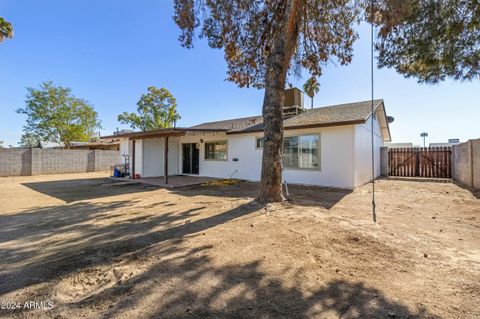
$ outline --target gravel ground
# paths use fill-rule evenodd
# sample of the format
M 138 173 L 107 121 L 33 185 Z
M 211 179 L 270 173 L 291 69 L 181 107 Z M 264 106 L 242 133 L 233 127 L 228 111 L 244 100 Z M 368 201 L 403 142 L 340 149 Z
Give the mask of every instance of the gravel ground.
M 370 184 L 352 191 L 310 187 L 291 186 L 292 202 L 262 206 L 253 201 L 258 185 L 254 183 L 217 184 L 172 190 L 136 185 L 115 185 L 102 173 L 0 178 L 0 301 L 3 308 L 19 307 L 15 309 L 0 309 L 0 317 L 29 318 L 194 318 L 217 317 L 294 318 L 480 318 L 480 194 L 450 183 L 437 183 L 381 180 L 377 182 L 377 224 L 373 224 L 370 208 Z

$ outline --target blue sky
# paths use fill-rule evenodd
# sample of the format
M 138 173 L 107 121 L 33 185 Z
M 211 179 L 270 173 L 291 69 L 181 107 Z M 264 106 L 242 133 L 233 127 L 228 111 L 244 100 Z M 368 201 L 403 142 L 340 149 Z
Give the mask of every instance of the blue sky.
M 187 126 L 203 122 L 260 114 L 264 91 L 253 89 L 241 89 L 226 80 L 226 68 L 222 51 L 210 49 L 203 40 L 197 40 L 194 49 L 189 50 L 181 47 L 178 41 L 179 30 L 172 20 L 173 6 L 170 1 L 160 0 L 129 1 L 125 0 L 84 0 L 80 1 L 48 0 L 0 0 L 0 14 L 14 25 L 15 37 L 0 44 L 0 141 L 16 146 L 20 138 L 25 116 L 15 113 L 16 109 L 23 106 L 27 87 L 37 87 L 42 81 L 51 80 L 56 84 L 72 88 L 74 95 L 84 98 L 94 104 L 102 122 L 102 134 L 109 134 L 117 128 L 127 128 L 117 123 L 117 115 L 124 111 L 135 111 L 138 98 L 150 85 L 168 88 L 177 99 L 178 110 L 182 117 L 178 125 Z M 416 79 L 406 79 L 391 70 L 375 70 L 375 98 L 384 98 L 388 114 L 396 118 L 391 128 L 393 141 L 421 143 L 420 132 L 426 131 L 430 134 L 426 142 L 443 142 L 450 138 L 470 139 L 480 137 L 480 83 L 447 81 L 436 86 L 417 84 Z M 320 93 L 315 99 L 315 106 L 328 105 L 370 99 L 369 57 L 369 28 L 362 25 L 359 29 L 360 39 L 356 42 L 353 63 L 348 66 L 329 65 L 322 76 Z M 306 79 L 297 79 L 292 83 L 300 87 Z

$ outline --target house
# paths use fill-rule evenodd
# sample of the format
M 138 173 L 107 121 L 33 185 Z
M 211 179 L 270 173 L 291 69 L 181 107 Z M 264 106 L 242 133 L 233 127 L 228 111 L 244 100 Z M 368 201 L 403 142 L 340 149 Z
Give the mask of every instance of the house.
M 371 101 L 351 103 L 308 109 L 303 108 L 303 92 L 294 88 L 285 91 L 284 124 L 284 143 L 283 156 L 284 176 L 289 183 L 335 187 L 351 189 L 371 181 L 371 125 L 373 120 L 374 134 L 375 176 L 380 176 L 380 147 L 391 140 L 389 124 L 383 100 L 374 100 L 374 112 L 371 116 Z M 163 176 L 166 170 L 170 176 L 180 174 L 224 178 L 236 178 L 256 181 L 260 180 L 263 142 L 263 121 L 261 116 L 248 117 L 205 123 L 185 128 L 173 128 L 118 134 L 106 138 L 119 138 L 121 163 L 128 159 L 131 175 L 139 174 L 142 178 Z

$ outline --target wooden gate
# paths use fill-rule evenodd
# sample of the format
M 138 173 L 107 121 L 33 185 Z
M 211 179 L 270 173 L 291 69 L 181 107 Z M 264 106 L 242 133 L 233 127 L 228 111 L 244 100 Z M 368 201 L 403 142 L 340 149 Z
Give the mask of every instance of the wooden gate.
M 389 166 L 389 176 L 415 177 L 444 178 L 451 178 L 451 147 L 431 147 L 427 148 L 391 148 L 388 150 Z

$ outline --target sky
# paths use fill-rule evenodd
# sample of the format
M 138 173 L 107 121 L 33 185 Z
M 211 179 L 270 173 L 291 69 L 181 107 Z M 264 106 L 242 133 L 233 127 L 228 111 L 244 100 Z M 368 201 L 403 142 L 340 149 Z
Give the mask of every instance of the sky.
M 117 129 L 129 128 L 117 122 L 117 115 L 125 111 L 134 112 L 139 98 L 149 86 L 166 87 L 177 99 L 177 109 L 182 117 L 177 126 L 189 126 L 205 122 L 261 114 L 263 90 L 239 88 L 226 80 L 226 64 L 223 57 L 223 51 L 209 48 L 205 40 L 197 39 L 193 49 L 182 48 L 178 40 L 179 30 L 173 21 L 173 3 L 166 0 L 144 0 L 140 1 L 120 0 L 0 0 L 0 15 L 13 24 L 15 37 L 0 44 L 0 138 L 6 145 L 18 146 L 26 116 L 15 113 L 16 109 L 24 106 L 27 87 L 38 87 L 43 81 L 50 80 L 56 84 L 71 88 L 74 95 L 86 99 L 95 106 L 102 124 L 101 135 L 110 134 Z M 422 145 L 421 132 L 428 132 L 427 142 L 445 142 L 451 138 L 458 138 L 462 141 L 480 137 L 480 82 L 457 82 L 449 80 L 437 85 L 418 84 L 415 79 L 406 79 L 391 69 L 374 69 L 375 98 L 384 98 L 387 114 L 396 118 L 390 126 L 393 142 L 411 142 Z M 320 80 L 321 88 L 313 103 L 316 107 L 371 99 L 369 26 L 361 24 L 358 28 L 360 38 L 355 44 L 353 62 L 347 66 L 328 64 Z M 307 77 L 290 80 L 293 85 L 301 88 Z M 305 105 L 310 106 L 309 98 L 305 97 Z

